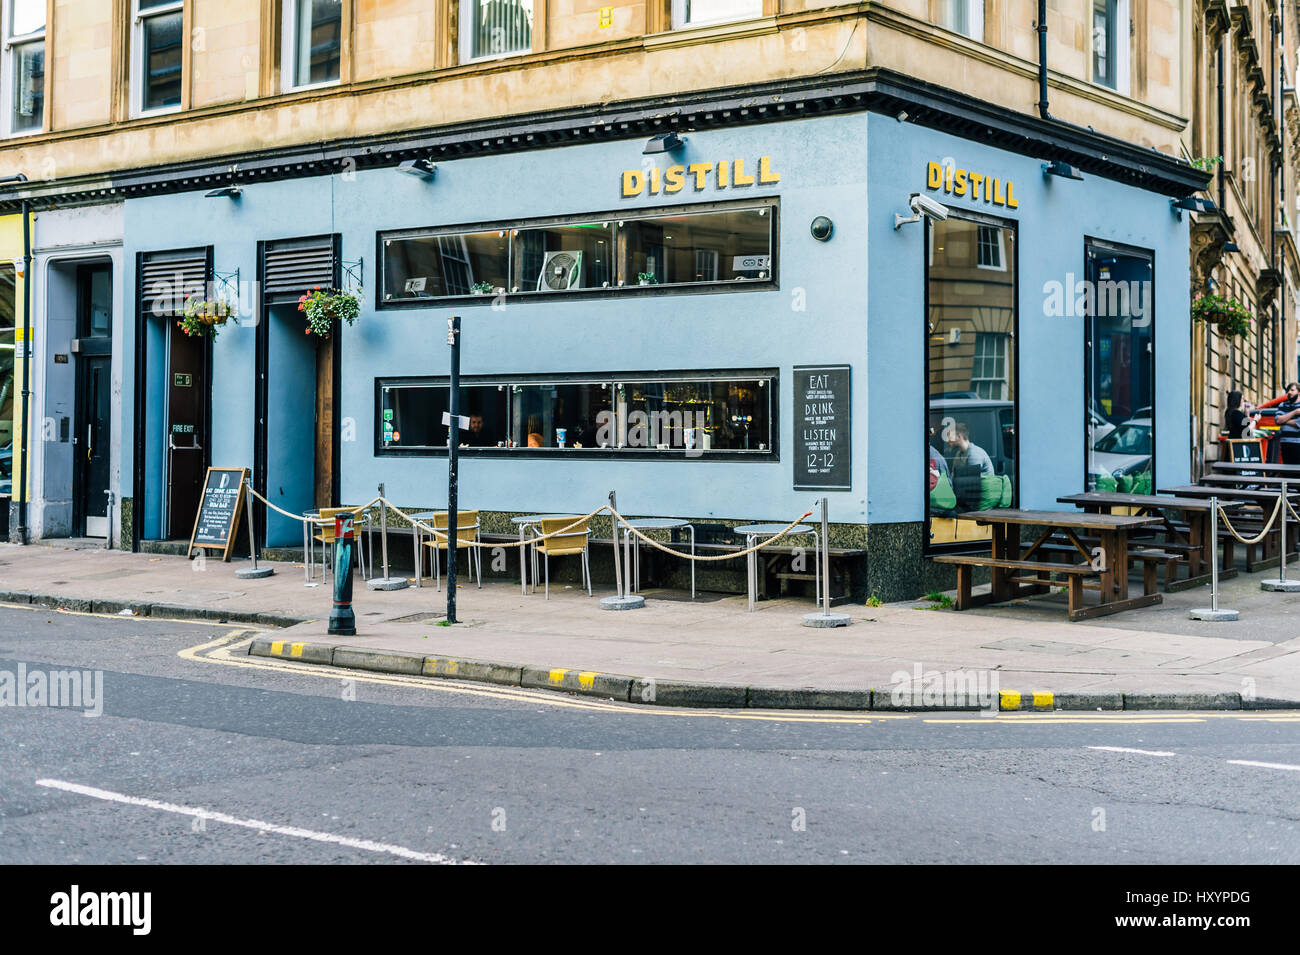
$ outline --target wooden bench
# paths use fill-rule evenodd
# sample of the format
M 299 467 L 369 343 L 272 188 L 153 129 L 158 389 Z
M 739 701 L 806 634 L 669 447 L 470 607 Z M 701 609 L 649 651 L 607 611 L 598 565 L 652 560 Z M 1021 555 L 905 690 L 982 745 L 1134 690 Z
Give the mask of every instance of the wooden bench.
M 1089 564 L 1071 564 L 1042 561 L 1001 559 L 978 555 L 938 555 L 931 558 L 935 562 L 955 565 L 957 569 L 957 610 L 963 610 L 989 602 L 972 595 L 972 568 L 979 566 L 1033 572 L 1033 577 L 1018 574 L 1011 577 L 1014 582 L 1045 588 L 1051 585 L 1051 575 L 1056 574 L 1068 576 L 1068 606 L 1070 619 L 1082 619 L 1075 614 L 1088 613 L 1081 600 L 1085 577 L 1099 577 L 1101 573 Z
M 1166 592 L 1173 586 L 1177 589 L 1177 566 L 1186 562 L 1185 554 L 1176 552 L 1174 547 L 1156 546 L 1142 546 L 1146 541 L 1132 541 L 1127 553 L 1130 568 L 1140 562 L 1143 566 L 1144 594 L 1157 592 L 1158 571 L 1163 567 Z M 1039 552 L 1079 557 L 1078 549 L 1070 542 L 1054 538 L 1038 547 Z M 1091 543 L 1091 538 L 1079 538 L 1084 543 Z

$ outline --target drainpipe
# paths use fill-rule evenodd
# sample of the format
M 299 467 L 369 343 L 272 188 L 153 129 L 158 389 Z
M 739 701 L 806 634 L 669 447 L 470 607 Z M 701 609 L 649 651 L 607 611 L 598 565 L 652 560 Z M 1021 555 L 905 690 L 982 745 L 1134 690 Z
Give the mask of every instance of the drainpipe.
M 1038 0 L 1036 29 L 1038 36 L 1038 71 L 1039 93 L 1038 109 L 1040 117 L 1044 119 L 1051 119 L 1048 100 L 1047 45 L 1047 0 Z
M 1218 207 L 1222 215 L 1226 207 L 1225 203 L 1224 114 L 1225 105 L 1223 46 L 1223 40 L 1221 37 L 1216 54 L 1217 90 L 1217 153 L 1220 158 L 1217 169 L 1218 187 Z
M 23 378 L 21 421 L 20 473 L 19 478 L 20 495 L 19 508 L 19 543 L 25 545 L 29 543 L 28 525 L 29 415 L 31 390 L 30 383 L 32 342 L 31 337 L 31 290 L 33 279 L 33 264 L 31 251 L 30 216 L 30 203 L 24 198 L 20 207 L 23 220 L 24 293 L 23 298 L 23 334 L 24 346 L 22 362 Z

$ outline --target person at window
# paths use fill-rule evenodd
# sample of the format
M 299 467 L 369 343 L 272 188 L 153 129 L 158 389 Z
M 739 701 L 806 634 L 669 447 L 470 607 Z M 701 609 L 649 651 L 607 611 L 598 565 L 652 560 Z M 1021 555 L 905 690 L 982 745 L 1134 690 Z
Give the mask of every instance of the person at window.
M 943 455 L 932 445 L 927 444 L 928 456 L 929 487 L 932 491 L 937 485 L 941 477 L 950 477 L 947 463 Z
M 995 475 L 995 470 L 990 457 L 985 450 L 981 448 L 970 440 L 969 428 L 966 422 L 957 422 L 949 435 L 946 439 L 952 451 L 951 469 L 955 472 L 963 467 L 972 466 L 979 467 L 981 475 Z
M 1293 382 L 1287 385 L 1285 400 L 1276 406 L 1277 413 L 1274 421 L 1280 429 L 1278 434 L 1281 462 L 1285 464 L 1300 464 L 1300 384 Z
M 484 428 L 484 419 L 482 413 L 474 413 L 470 415 L 469 428 L 462 434 L 462 443 L 470 447 L 478 447 L 493 446 L 495 442 L 489 440 Z
M 1258 413 L 1253 413 L 1253 407 L 1250 402 L 1243 402 L 1243 397 L 1241 391 L 1230 391 L 1227 400 L 1227 412 L 1225 422 L 1225 428 L 1228 438 L 1234 440 L 1244 438 L 1247 428 L 1257 426 L 1260 417 Z

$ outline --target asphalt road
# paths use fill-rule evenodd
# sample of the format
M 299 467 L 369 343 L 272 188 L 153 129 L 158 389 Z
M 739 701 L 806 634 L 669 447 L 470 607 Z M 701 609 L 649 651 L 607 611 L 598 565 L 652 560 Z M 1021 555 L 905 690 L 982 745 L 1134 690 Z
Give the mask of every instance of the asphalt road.
M 618 706 L 546 692 L 431 682 L 250 659 L 220 648 L 252 637 L 244 628 L 0 607 L 0 684 L 23 663 L 28 674 L 75 668 L 103 672 L 102 715 L 90 718 L 74 708 L 0 706 L 0 863 L 752 862 L 771 863 L 1300 863 L 1300 714 L 918 714 L 914 715 L 706 712 Z

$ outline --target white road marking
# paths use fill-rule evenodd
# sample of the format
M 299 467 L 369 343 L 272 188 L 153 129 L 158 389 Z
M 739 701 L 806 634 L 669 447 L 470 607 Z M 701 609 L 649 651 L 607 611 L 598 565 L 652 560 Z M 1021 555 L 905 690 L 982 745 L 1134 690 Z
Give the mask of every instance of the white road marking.
M 423 853 L 405 847 L 294 827 L 289 827 L 253 819 L 243 819 L 207 809 L 178 805 L 141 797 L 132 796 L 60 780 L 41 779 L 36 781 L 37 785 L 108 801 L 158 810 L 275 834 L 300 838 L 318 842 L 335 844 L 366 851 L 385 853 L 406 859 L 437 864 L 472 864 L 437 853 Z
M 1230 764 L 1262 768 L 1295 771 L 1300 772 L 1300 765 L 1296 765 L 1246 760 L 1227 760 Z
M 1154 751 L 1132 748 L 1112 746 L 1087 746 L 1088 749 L 1114 752 L 1138 754 L 1143 755 L 1167 757 L 1177 755 L 1173 752 L 1163 751 Z

